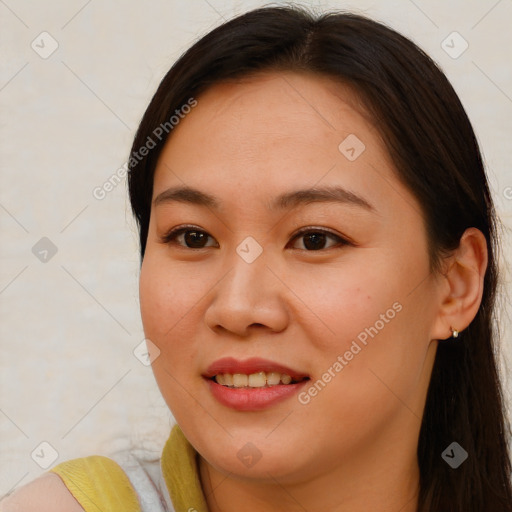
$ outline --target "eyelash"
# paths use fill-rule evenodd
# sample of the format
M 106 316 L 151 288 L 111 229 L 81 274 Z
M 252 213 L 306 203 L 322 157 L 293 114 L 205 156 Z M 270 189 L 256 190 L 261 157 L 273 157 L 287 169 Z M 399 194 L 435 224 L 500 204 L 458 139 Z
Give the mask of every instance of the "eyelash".
M 308 252 L 317 252 L 324 251 L 335 248 L 354 244 L 346 238 L 343 237 L 323 228 L 307 227 L 309 228 L 303 228 L 292 236 L 291 241 L 293 241 L 307 234 L 321 234 L 338 240 L 337 244 L 333 246 L 316 250 L 296 249 Z M 161 243 L 168 244 L 177 245 L 183 249 L 198 250 L 209 248 L 210 246 L 195 248 L 186 246 L 176 242 L 177 237 L 189 231 L 192 231 L 204 234 L 213 239 L 207 232 L 192 225 L 187 225 L 172 229 L 161 237 Z

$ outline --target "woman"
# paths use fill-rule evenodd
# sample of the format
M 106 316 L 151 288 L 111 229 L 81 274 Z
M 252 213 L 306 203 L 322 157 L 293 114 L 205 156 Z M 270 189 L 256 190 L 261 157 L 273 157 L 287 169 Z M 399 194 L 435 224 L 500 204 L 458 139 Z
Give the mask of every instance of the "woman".
M 409 40 L 377 22 L 351 14 L 327 14 L 318 18 L 296 8 L 264 8 L 242 15 L 207 34 L 180 58 L 162 81 L 139 126 L 129 162 L 130 201 L 139 226 L 142 262 L 140 281 L 141 313 L 156 380 L 177 422 L 164 449 L 160 467 L 96 457 L 64 462 L 5 501 L 4 510 L 15 510 L 13 503 L 36 510 L 219 510 L 442 511 L 511 511 L 512 505 L 506 419 L 494 352 L 493 316 L 497 281 L 495 215 L 478 145 L 465 111 L 443 73 Z

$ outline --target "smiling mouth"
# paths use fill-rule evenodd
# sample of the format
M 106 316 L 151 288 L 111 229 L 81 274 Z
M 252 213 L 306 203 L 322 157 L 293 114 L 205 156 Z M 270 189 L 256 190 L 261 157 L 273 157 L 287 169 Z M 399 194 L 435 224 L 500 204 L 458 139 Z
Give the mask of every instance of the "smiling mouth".
M 287 374 L 275 372 L 267 372 L 261 371 L 256 373 L 246 374 L 237 373 L 233 374 L 225 373 L 220 373 L 211 377 L 211 380 L 223 386 L 231 388 L 264 388 L 294 384 L 307 380 L 309 380 L 309 377 L 302 377 L 294 378 Z

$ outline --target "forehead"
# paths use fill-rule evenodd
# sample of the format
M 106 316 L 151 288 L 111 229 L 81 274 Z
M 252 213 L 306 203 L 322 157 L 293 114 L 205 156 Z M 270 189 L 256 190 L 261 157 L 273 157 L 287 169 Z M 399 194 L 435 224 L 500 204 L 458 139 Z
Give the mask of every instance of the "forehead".
M 296 73 L 278 73 L 258 75 L 213 86 L 197 98 L 197 105 L 173 130 L 162 152 L 155 172 L 154 197 L 168 186 L 183 185 L 205 189 L 216 195 L 250 192 L 254 195 L 276 194 L 293 184 L 304 187 L 327 181 L 349 187 L 365 187 L 369 180 L 375 180 L 375 172 L 386 174 L 386 179 L 393 179 L 393 166 L 378 130 L 374 127 L 357 95 L 349 87 L 328 78 Z

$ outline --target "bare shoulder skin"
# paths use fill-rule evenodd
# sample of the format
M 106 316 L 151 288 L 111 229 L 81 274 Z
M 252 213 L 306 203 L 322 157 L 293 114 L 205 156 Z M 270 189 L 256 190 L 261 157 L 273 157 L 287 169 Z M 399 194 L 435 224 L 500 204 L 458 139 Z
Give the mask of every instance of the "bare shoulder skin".
M 84 510 L 69 491 L 62 481 L 59 476 L 53 473 L 47 473 L 27 484 L 16 491 L 12 494 L 3 498 L 0 502 L 0 512 L 84 512 Z

